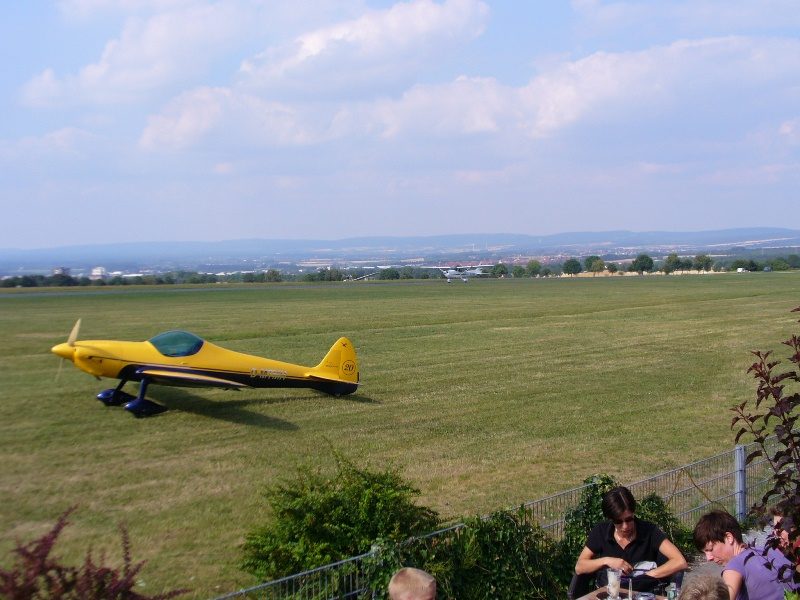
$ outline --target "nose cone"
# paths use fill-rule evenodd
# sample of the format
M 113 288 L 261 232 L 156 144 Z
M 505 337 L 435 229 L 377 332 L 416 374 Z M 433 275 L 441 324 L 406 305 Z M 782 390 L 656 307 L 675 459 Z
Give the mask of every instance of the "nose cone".
M 74 357 L 74 347 L 66 343 L 61 343 L 51 348 L 51 352 L 63 358 L 68 360 L 73 361 Z

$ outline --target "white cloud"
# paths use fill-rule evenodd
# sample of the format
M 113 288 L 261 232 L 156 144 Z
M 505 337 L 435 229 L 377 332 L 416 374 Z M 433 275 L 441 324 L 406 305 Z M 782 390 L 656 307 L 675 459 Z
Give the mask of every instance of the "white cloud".
M 160 114 L 149 117 L 147 126 L 140 138 L 140 145 L 146 149 L 177 149 L 189 146 L 194 143 L 220 122 L 225 107 L 230 96 L 230 90 L 217 88 L 201 88 L 182 95 L 175 99 Z
M 797 119 L 788 120 L 781 123 L 778 129 L 778 133 L 781 139 L 785 140 L 789 145 L 800 145 L 800 118 L 795 118 Z
M 390 72 L 400 60 L 399 55 L 416 53 L 422 47 L 432 47 L 481 32 L 488 8 L 477 0 L 447 0 L 441 5 L 428 0 L 413 0 L 382 11 L 371 11 L 362 17 L 300 36 L 297 41 L 299 52 L 278 62 L 249 63 L 243 68 L 251 77 L 236 87 L 198 88 L 180 95 L 157 114 L 150 117 L 140 140 L 140 147 L 151 150 L 157 148 L 186 148 L 211 135 L 217 141 L 221 135 L 231 140 L 240 135 L 246 143 L 263 146 L 308 144 L 361 131 L 360 103 L 352 102 L 342 107 L 332 103 L 319 102 L 317 96 L 291 105 L 268 99 L 275 91 L 273 86 L 261 89 L 247 84 L 257 80 L 261 83 L 311 65 L 315 68 L 332 60 L 342 63 L 341 69 L 310 78 L 315 86 L 324 86 L 321 80 L 331 76 L 342 83 L 348 79 L 347 73 L 360 73 L 354 77 L 364 76 L 363 63 L 371 63 L 372 69 Z M 465 106 L 452 113 L 458 122 L 448 123 L 439 119 L 438 130 L 490 131 L 496 128 L 491 112 L 482 102 L 472 112 Z M 454 90 L 449 103 L 462 104 L 458 90 Z M 372 113 L 378 115 L 382 111 L 380 102 Z M 382 123 L 381 127 L 386 134 L 391 123 Z M 436 114 L 447 117 L 447 106 Z M 409 93 L 413 101 L 414 90 Z
M 737 37 L 728 37 L 693 41 L 683 40 L 664 46 L 636 52 L 622 53 L 597 52 L 585 58 L 565 64 L 533 79 L 523 92 L 534 119 L 530 131 L 535 136 L 545 135 L 584 118 L 607 119 L 632 118 L 643 113 L 658 114 L 678 106 L 691 113 L 714 109 L 713 103 L 720 99 L 731 105 L 747 101 L 748 96 L 763 95 L 763 85 L 783 86 L 800 72 L 800 40 L 766 40 Z M 704 103 L 697 104 L 697 98 L 705 98 Z M 791 83 L 782 93 L 790 93 Z
M 506 86 L 494 79 L 462 76 L 444 84 L 414 86 L 396 98 L 384 98 L 374 101 L 278 103 L 238 88 L 199 88 L 172 101 L 160 114 L 151 117 L 140 143 L 145 149 L 189 147 L 210 135 L 262 146 L 312 144 L 330 140 L 367 137 L 386 140 L 405 139 L 450 139 L 465 136 L 494 136 L 528 145 L 531 139 L 549 138 L 565 128 L 587 121 L 596 124 L 650 122 L 675 110 L 700 118 L 715 113 L 717 100 L 731 106 L 761 98 L 767 89 L 772 96 L 791 95 L 792 82 L 800 71 L 800 40 L 768 40 L 733 37 L 679 42 L 638 52 L 617 53 L 597 52 L 579 60 L 553 64 L 521 87 Z M 791 137 L 791 122 L 782 128 L 783 135 Z M 707 98 L 705 103 L 697 103 L 697 97 Z
M 650 53 L 632 54 L 619 54 L 599 52 L 583 59 L 565 64 L 532 80 L 521 92 L 522 102 L 531 117 L 526 129 L 535 137 L 545 136 L 580 119 L 599 104 L 617 101 L 636 102 L 635 96 L 641 96 L 647 89 L 653 87 L 652 79 L 659 73 L 654 68 L 657 61 Z
M 514 105 L 515 95 L 513 88 L 504 87 L 492 79 L 459 77 L 452 83 L 441 85 L 415 86 L 396 100 L 385 99 L 376 102 L 348 106 L 339 112 L 335 119 L 334 132 L 339 135 L 351 132 L 372 133 L 384 138 L 415 134 L 424 136 L 449 137 L 468 134 L 491 133 L 498 131 Z
M 97 142 L 97 136 L 83 129 L 72 127 L 65 127 L 44 134 L 40 136 L 28 136 L 15 140 L 0 141 L 0 158 L 5 161 L 13 161 L 37 159 L 44 159 L 56 157 L 67 158 L 79 158 L 85 156 Z
M 299 35 L 290 44 L 270 48 L 251 59 L 243 61 L 240 70 L 244 84 L 256 86 L 271 86 L 292 81 L 296 86 L 316 80 L 316 87 L 322 91 L 327 86 L 335 85 L 340 89 L 356 82 L 365 82 L 378 76 L 393 79 L 411 69 L 418 69 L 426 57 L 480 35 L 485 27 L 489 11 L 488 6 L 479 0 L 445 0 L 441 4 L 430 0 L 411 0 L 398 3 L 385 10 L 370 10 L 358 18 L 338 23 Z
M 98 61 L 81 68 L 77 74 L 60 77 L 49 67 L 23 87 L 23 101 L 32 106 L 56 106 L 89 104 L 134 103 L 165 87 L 169 87 L 202 73 L 214 54 L 233 40 L 242 26 L 243 18 L 234 5 L 222 2 L 216 4 L 181 7 L 147 17 L 128 17 L 119 36 L 107 42 Z
M 216 140 L 228 140 L 233 143 L 262 146 L 277 146 L 309 143 L 313 138 L 304 121 L 293 108 L 277 103 L 265 101 L 252 95 L 239 93 L 227 88 L 198 88 L 176 98 L 159 114 L 150 117 L 139 141 L 140 146 L 147 150 L 165 149 L 174 150 L 192 146 L 205 137 L 212 136 Z
M 55 73 L 52 69 L 48 68 L 25 84 L 21 94 L 23 102 L 29 105 L 37 106 L 58 105 L 58 98 L 62 95 L 64 87 L 63 83 L 58 80 Z
M 697 96 L 728 98 L 729 103 L 747 101 L 740 96 L 759 94 L 773 81 L 782 82 L 800 72 L 800 42 L 795 40 L 758 40 L 742 38 L 722 38 L 696 41 L 679 41 L 669 45 L 636 52 L 621 53 L 597 52 L 579 60 L 555 64 L 519 88 L 505 86 L 493 79 L 460 77 L 448 84 L 415 86 L 398 98 L 344 106 L 335 117 L 334 131 L 340 136 L 353 130 L 393 138 L 403 135 L 442 136 L 482 134 L 524 134 L 537 138 L 549 137 L 564 128 L 588 119 L 597 123 L 623 121 L 662 114 L 676 108 L 692 111 L 713 110 L 713 106 L 694 106 Z

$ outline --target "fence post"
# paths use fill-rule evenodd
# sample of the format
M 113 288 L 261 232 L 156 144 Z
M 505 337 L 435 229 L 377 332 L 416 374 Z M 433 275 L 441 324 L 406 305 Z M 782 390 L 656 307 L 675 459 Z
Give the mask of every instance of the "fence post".
M 740 522 L 747 516 L 747 511 L 746 462 L 745 445 L 737 445 L 734 450 L 734 463 L 736 513 L 736 517 Z

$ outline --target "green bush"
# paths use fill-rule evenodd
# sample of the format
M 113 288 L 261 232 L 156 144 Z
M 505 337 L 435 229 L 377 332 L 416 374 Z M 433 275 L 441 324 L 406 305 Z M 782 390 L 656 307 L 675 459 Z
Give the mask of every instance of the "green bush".
M 564 536 L 557 542 L 531 521 L 523 507 L 516 511 L 498 511 L 486 517 L 471 517 L 449 531 L 426 537 L 412 537 L 432 532 L 439 523 L 436 514 L 427 508 L 414 505 L 411 498 L 419 493 L 394 471 L 360 470 L 339 456 L 337 474 L 326 477 L 315 471 L 301 468 L 298 479 L 270 490 L 267 494 L 275 515 L 272 523 L 246 537 L 244 569 L 260 578 L 273 578 L 305 570 L 372 550 L 361 562 L 361 574 L 369 590 L 365 598 L 385 599 L 390 576 L 401 567 L 412 566 L 429 571 L 437 580 L 438 598 L 468 600 L 495 598 L 550 599 L 565 597 L 578 554 L 584 548 L 589 530 L 604 519 L 601 507 L 602 495 L 618 485 L 612 477 L 602 474 L 587 477 L 578 505 L 565 515 Z M 691 532 L 680 524 L 661 498 L 652 494 L 640 500 L 637 515 L 660 526 L 682 551 L 691 550 Z M 341 572 L 328 584 L 337 590 L 350 573 Z M 344 569 L 358 569 L 357 562 Z
M 493 598 L 553 599 L 555 591 L 561 587 L 552 569 L 551 560 L 555 544 L 539 526 L 528 522 L 524 509 L 514 512 L 500 511 L 485 517 L 468 518 L 459 529 L 433 537 L 396 544 L 381 543 L 376 546 L 374 554 L 364 561 L 364 573 L 374 594 L 369 598 L 384 599 L 391 574 L 402 566 L 415 566 L 431 573 L 437 580 L 438 597 L 445 600 L 481 600 Z
M 402 540 L 434 530 L 438 524 L 438 515 L 431 509 L 415 505 L 413 499 L 420 491 L 403 480 L 395 470 L 372 471 L 358 468 L 341 456 L 337 456 L 337 470 L 333 475 L 326 475 L 306 467 L 300 469 L 297 478 L 269 489 L 266 496 L 274 514 L 271 522 L 246 535 L 242 568 L 262 580 L 275 578 L 306 570 L 366 552 L 376 539 Z
M 661 497 L 653 492 L 638 501 L 637 516 L 642 519 L 656 524 L 686 557 L 691 556 L 696 553 L 692 536 L 692 530 L 681 524 Z
M 456 546 L 456 552 L 453 578 L 449 583 L 449 598 L 468 600 L 477 600 L 487 598 L 518 598 L 543 599 L 552 598 L 552 592 L 559 587 L 551 565 L 554 543 L 538 525 L 527 522 L 524 510 L 520 509 L 517 513 L 497 512 L 484 519 L 476 517 L 468 520 Z

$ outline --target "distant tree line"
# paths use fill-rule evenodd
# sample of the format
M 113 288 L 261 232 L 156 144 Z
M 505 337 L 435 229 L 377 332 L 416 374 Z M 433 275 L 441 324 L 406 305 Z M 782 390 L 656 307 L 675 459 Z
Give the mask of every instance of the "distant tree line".
M 796 255 L 789 255 L 787 258 L 779 257 L 763 261 L 757 261 L 750 259 L 736 259 L 730 263 L 730 270 L 736 270 L 740 268 L 749 271 L 761 271 L 769 269 L 775 271 L 783 271 L 800 268 L 800 256 Z
M 668 274 L 677 272 L 690 271 L 736 271 L 740 269 L 746 271 L 784 271 L 800 268 L 800 256 L 792 253 L 786 257 L 778 256 L 759 261 L 748 258 L 727 258 L 715 261 L 708 254 L 699 254 L 693 257 L 681 257 L 676 253 L 671 253 L 662 261 L 657 262 L 649 255 L 641 253 L 626 267 L 628 272 L 648 273 L 658 271 Z M 582 261 L 577 258 L 569 258 L 561 266 L 561 272 L 568 275 L 576 275 L 582 272 L 589 272 L 598 273 L 606 271 L 616 273 L 622 270 L 621 266 L 614 262 L 604 261 L 600 256 L 587 256 Z
M 9 288 L 150 285 L 201 284 L 218 283 L 260 283 L 290 281 L 319 282 L 340 281 L 370 277 L 380 280 L 443 279 L 442 271 L 435 268 L 406 266 L 380 269 L 354 269 L 322 268 L 312 272 L 298 273 L 287 273 L 274 269 L 252 272 L 240 272 L 222 275 L 189 271 L 178 271 L 137 276 L 126 276 L 116 275 L 108 278 L 92 279 L 84 276 L 76 277 L 66 274 L 13 276 L 0 280 L 0 287 Z M 539 260 L 530 260 L 525 266 L 515 265 L 510 268 L 503 263 L 498 263 L 486 272 L 493 277 L 546 277 L 563 274 L 574 275 L 584 272 L 597 274 L 602 272 L 615 273 L 627 271 L 643 274 L 658 271 L 671 273 L 694 270 L 699 271 L 738 271 L 786 271 L 800 268 L 800 256 L 796 254 L 770 257 L 760 261 L 750 258 L 727 258 L 715 261 L 708 254 L 699 254 L 693 257 L 682 257 L 673 252 L 661 261 L 657 261 L 647 254 L 641 253 L 627 267 L 596 255 L 587 256 L 582 259 L 572 257 L 559 264 L 543 265 Z
M 63 274 L 45 275 L 24 275 L 5 278 L 0 282 L 0 286 L 7 288 L 12 287 L 57 287 L 96 286 L 157 285 L 192 284 L 198 284 L 215 283 L 224 279 L 216 275 L 182 271 L 159 274 L 136 276 L 123 276 L 119 275 L 101 279 L 91 279 L 87 277 L 75 277 Z

